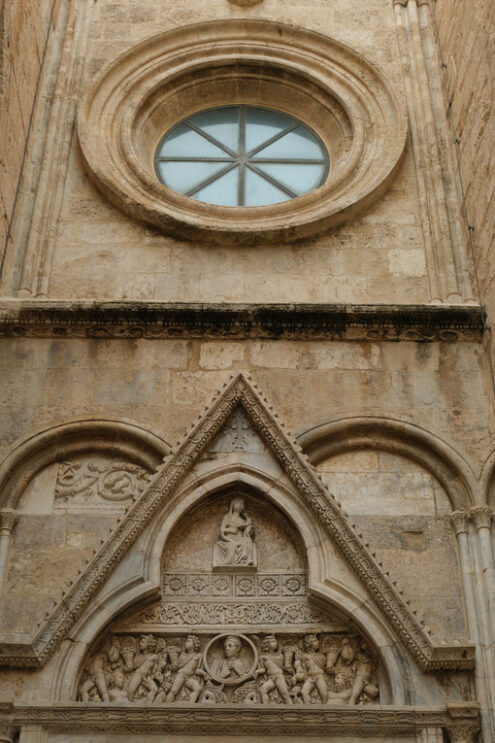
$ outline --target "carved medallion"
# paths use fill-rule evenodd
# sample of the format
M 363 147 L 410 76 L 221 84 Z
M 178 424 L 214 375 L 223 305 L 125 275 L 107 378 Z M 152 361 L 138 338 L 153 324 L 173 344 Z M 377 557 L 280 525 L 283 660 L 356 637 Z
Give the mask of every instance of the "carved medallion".
M 253 676 L 257 663 L 257 653 L 256 648 L 252 641 L 244 635 L 234 634 L 225 634 L 213 638 L 208 644 L 204 653 L 204 666 L 209 676 L 215 681 L 229 685 L 239 684 Z

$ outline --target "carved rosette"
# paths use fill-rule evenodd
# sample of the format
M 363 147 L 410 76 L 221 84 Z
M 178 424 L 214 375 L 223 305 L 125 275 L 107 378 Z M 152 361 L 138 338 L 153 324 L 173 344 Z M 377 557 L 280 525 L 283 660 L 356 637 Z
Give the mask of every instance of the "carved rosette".
M 18 513 L 14 510 L 9 508 L 5 508 L 0 510 L 0 535 L 10 536 L 12 533 L 18 518 Z

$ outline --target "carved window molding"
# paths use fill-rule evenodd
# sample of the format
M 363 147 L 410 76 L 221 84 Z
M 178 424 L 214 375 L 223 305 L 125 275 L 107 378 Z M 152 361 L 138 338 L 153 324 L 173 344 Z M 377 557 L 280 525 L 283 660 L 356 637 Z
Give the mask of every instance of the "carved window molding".
M 150 38 L 122 55 L 88 86 L 78 111 L 78 133 L 84 161 L 97 186 L 115 204 L 133 217 L 158 226 L 165 232 L 184 238 L 221 243 L 252 243 L 300 239 L 336 225 L 368 205 L 382 194 L 396 173 L 406 144 L 407 118 L 403 104 L 380 71 L 357 52 L 321 34 L 272 22 L 245 19 L 193 25 Z M 284 203 L 260 207 L 227 207 L 201 203 L 175 192 L 157 181 L 152 158 L 162 135 L 181 120 L 205 108 L 241 104 L 273 108 L 296 117 L 316 132 L 333 157 L 332 177 L 314 191 Z

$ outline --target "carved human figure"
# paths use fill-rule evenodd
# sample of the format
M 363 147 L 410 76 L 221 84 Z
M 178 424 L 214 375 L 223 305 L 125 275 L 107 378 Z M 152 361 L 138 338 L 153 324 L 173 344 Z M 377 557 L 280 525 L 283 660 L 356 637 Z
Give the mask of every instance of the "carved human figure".
M 374 698 L 378 695 L 379 691 L 375 685 L 371 683 L 372 671 L 372 664 L 368 654 L 368 644 L 363 640 L 360 643 L 356 656 L 356 660 L 354 665 L 355 669 L 355 675 L 352 688 L 352 692 L 349 699 L 349 704 L 356 704 L 363 690 L 368 697 Z
M 117 638 L 111 638 L 103 650 L 94 657 L 90 662 L 88 668 L 88 677 L 81 686 L 80 691 L 81 700 L 87 703 L 90 699 L 90 692 L 96 689 L 100 695 L 103 702 L 109 702 L 110 700 L 107 683 L 106 672 L 109 666 L 116 664 L 119 659 L 120 651 L 120 644 Z
M 335 703 L 348 702 L 352 694 L 352 690 L 349 685 L 349 683 L 345 676 L 338 671 L 335 675 L 333 686 L 333 691 L 328 691 L 328 703 L 330 704 Z
M 123 671 L 118 669 L 109 674 L 108 679 L 109 688 L 108 691 L 110 701 L 115 702 L 122 702 L 127 701 L 128 697 L 125 687 L 125 677 Z
M 223 656 L 212 659 L 211 666 L 212 673 L 218 678 L 233 680 L 236 678 L 246 676 L 249 672 L 251 667 L 248 659 L 239 657 L 242 646 L 242 640 L 236 635 L 228 635 L 223 642 Z
M 128 689 L 128 697 L 130 701 L 133 701 L 138 690 L 141 685 L 154 697 L 158 691 L 158 687 L 152 676 L 157 658 L 156 651 L 156 639 L 151 635 L 143 635 L 139 638 L 138 649 L 133 659 L 133 667 L 134 671 L 129 682 Z
M 199 639 L 196 635 L 191 634 L 186 637 L 183 650 L 178 656 L 176 661 L 178 672 L 166 697 L 166 702 L 173 702 L 181 690 L 185 688 L 191 692 L 188 701 L 192 703 L 196 702 L 203 686 L 199 677 L 207 675 L 201 668 L 202 656 L 200 652 L 201 646 Z M 171 670 L 176 670 L 173 665 Z
M 311 693 L 316 688 L 323 704 L 328 702 L 328 687 L 325 672 L 327 660 L 326 654 L 320 651 L 320 644 L 317 636 L 313 634 L 308 634 L 303 639 L 303 653 L 295 660 L 296 673 L 292 678 L 292 682 L 304 681 L 301 691 L 304 704 L 311 704 Z
M 269 634 L 262 642 L 260 648 L 259 668 L 255 672 L 256 677 L 262 674 L 266 675 L 266 679 L 259 688 L 262 703 L 266 704 L 270 703 L 269 692 L 275 689 L 278 691 L 283 701 L 287 704 L 292 704 L 292 700 L 284 673 L 285 658 L 284 653 L 279 650 L 279 645 L 275 636 Z
M 254 528 L 250 518 L 246 514 L 244 498 L 237 496 L 230 501 L 228 509 L 221 522 L 219 537 L 213 549 L 213 567 L 232 566 L 256 566 L 256 546 L 254 540 Z

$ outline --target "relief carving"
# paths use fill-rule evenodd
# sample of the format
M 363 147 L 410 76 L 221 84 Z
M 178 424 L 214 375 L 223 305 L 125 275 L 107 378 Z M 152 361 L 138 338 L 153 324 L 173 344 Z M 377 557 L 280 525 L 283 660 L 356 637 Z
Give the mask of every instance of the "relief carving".
M 220 597 L 279 597 L 306 596 L 306 575 L 302 573 L 279 574 L 275 573 L 259 573 L 255 575 L 236 574 L 224 572 L 220 575 L 216 574 L 182 574 L 172 573 L 163 575 L 163 596 L 191 597 L 206 596 L 213 598 Z
M 72 462 L 66 461 L 60 463 L 58 468 L 54 494 L 55 504 L 85 505 L 100 500 L 109 503 L 118 504 L 128 501 L 143 490 L 149 481 L 150 474 L 137 465 L 127 462 L 92 461 L 82 462 Z
M 312 610 L 306 601 L 285 603 L 196 603 L 182 602 L 164 604 L 139 615 L 136 623 L 144 625 L 232 625 L 236 624 L 243 625 L 280 625 L 319 624 L 325 621 L 323 617 Z
M 379 703 L 379 693 L 376 660 L 365 641 L 356 635 L 332 633 L 247 635 L 234 632 L 214 635 L 164 635 L 145 634 L 138 637 L 129 634 L 107 638 L 96 653 L 87 660 L 79 687 L 78 698 L 84 702 L 132 702 L 158 705 L 175 702 L 212 704 L 227 703 L 249 704 L 348 705 Z
M 246 512 L 244 497 L 236 496 L 231 499 L 228 509 L 221 522 L 219 536 L 213 550 L 213 570 L 223 570 L 229 568 L 252 570 L 256 569 L 257 558 L 254 528 L 251 520 Z

